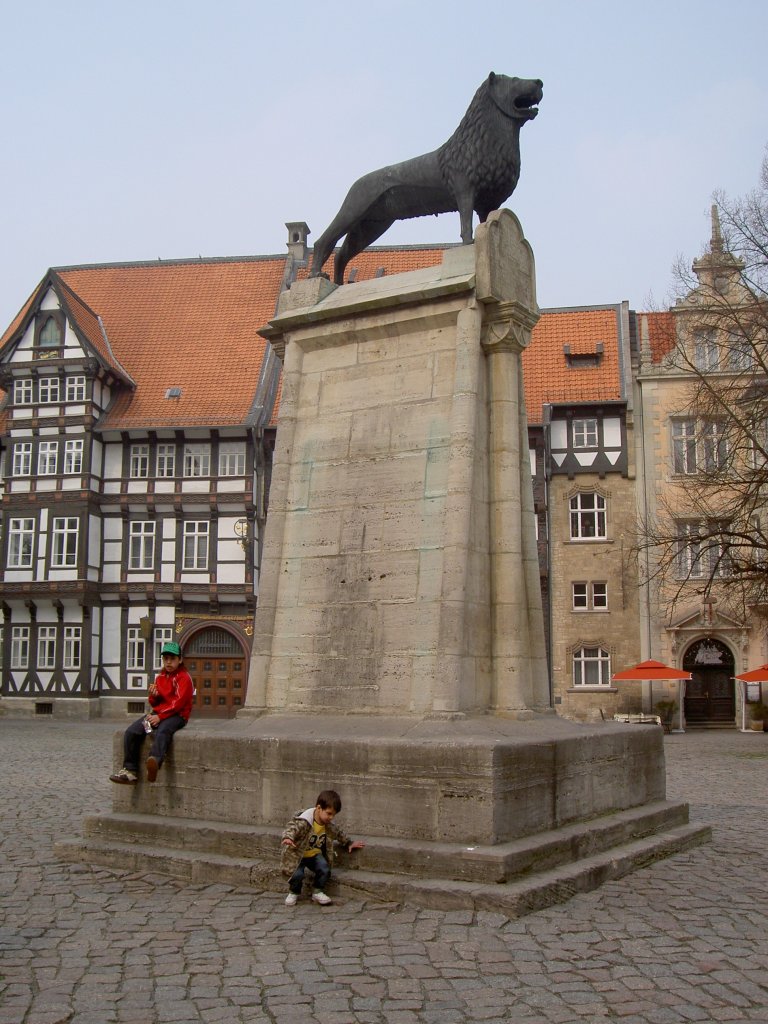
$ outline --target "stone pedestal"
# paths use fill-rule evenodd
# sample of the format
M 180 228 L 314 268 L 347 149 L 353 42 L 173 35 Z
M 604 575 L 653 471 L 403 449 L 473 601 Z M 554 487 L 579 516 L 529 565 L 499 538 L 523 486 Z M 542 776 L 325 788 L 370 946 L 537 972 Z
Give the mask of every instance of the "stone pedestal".
M 276 319 L 264 333 L 284 359 L 284 379 L 246 711 L 431 715 L 481 714 L 490 711 L 525 717 L 550 708 L 520 355 L 537 320 L 532 254 L 512 213 L 502 210 L 478 228 L 476 245 L 447 251 L 442 266 L 336 289 L 323 280 L 306 281 L 286 292 Z

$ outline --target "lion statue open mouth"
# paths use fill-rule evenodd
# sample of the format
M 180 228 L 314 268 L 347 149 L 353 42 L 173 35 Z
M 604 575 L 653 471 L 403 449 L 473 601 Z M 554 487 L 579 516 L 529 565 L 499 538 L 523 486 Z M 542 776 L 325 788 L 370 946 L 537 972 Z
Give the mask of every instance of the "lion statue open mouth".
M 334 281 L 342 285 L 346 266 L 360 252 L 381 236 L 396 220 L 459 211 L 462 243 L 472 243 L 472 216 L 475 211 L 481 223 L 512 194 L 518 182 L 520 171 L 519 131 L 522 125 L 536 117 L 543 94 L 542 82 L 491 73 L 477 91 L 461 123 L 447 142 L 435 151 L 367 174 L 353 184 L 339 212 L 315 245 L 310 276 L 318 276 L 339 240 L 346 235 L 334 263 Z

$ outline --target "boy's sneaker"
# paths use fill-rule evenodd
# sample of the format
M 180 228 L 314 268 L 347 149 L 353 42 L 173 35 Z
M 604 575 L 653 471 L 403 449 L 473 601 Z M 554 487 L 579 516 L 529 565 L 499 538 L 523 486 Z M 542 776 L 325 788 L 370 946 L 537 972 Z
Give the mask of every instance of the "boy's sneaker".
M 295 906 L 297 903 L 299 898 L 298 894 L 291 892 L 285 897 L 285 905 L 289 907 Z
M 136 773 L 123 767 L 116 773 L 110 776 L 110 781 L 115 783 L 132 785 L 137 783 L 138 778 Z
M 153 756 L 148 756 L 146 763 L 146 767 L 147 781 L 152 783 L 156 780 L 159 767 L 157 759 Z
M 323 906 L 331 904 L 332 902 L 331 898 L 327 896 L 324 892 L 320 891 L 313 892 L 312 899 L 313 901 Z

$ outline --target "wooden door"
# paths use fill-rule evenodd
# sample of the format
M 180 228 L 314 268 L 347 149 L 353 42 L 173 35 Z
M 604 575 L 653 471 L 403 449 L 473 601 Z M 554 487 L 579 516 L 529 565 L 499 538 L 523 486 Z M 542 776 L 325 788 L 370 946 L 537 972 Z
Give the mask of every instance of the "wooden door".
M 735 685 L 733 681 L 734 661 L 732 654 L 724 644 L 712 639 L 706 639 L 693 644 L 684 658 L 683 667 L 692 673 L 692 681 L 685 683 L 684 712 L 686 723 L 691 726 L 714 726 L 735 723 Z
M 238 640 L 231 634 L 217 627 L 209 627 L 194 636 L 185 647 L 184 662 L 195 684 L 195 696 L 192 713 L 196 717 L 232 717 L 244 703 L 246 682 L 246 658 Z

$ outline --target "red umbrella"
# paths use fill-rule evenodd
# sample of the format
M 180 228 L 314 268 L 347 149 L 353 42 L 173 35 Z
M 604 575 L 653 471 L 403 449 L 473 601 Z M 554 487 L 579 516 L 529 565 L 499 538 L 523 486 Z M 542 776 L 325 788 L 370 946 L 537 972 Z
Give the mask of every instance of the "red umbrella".
M 680 732 L 684 731 L 682 726 L 683 682 L 693 679 L 691 673 L 668 666 L 656 660 L 647 660 L 630 668 L 617 673 L 612 676 L 612 681 L 649 680 L 678 680 L 678 695 L 680 715 Z
M 742 703 L 742 732 L 748 731 L 745 724 L 746 712 L 747 683 L 757 683 L 768 682 L 768 664 L 763 664 L 757 668 L 735 676 L 734 678 L 744 683 L 744 689 Z

